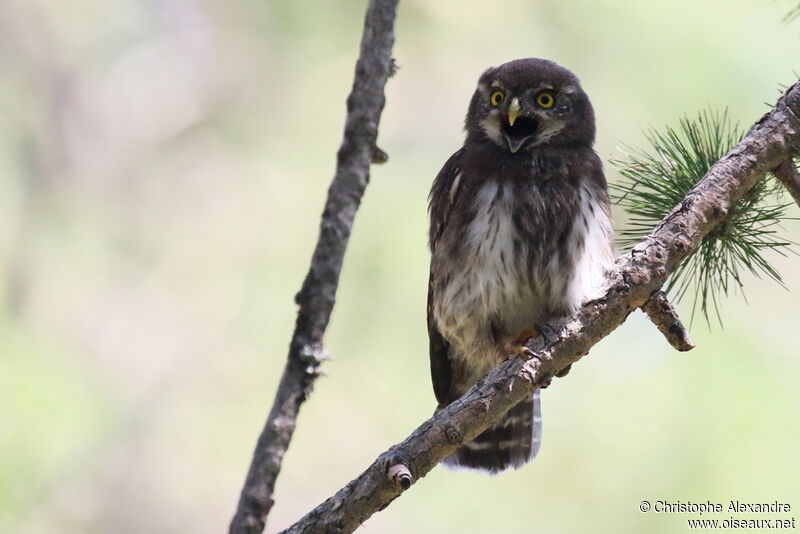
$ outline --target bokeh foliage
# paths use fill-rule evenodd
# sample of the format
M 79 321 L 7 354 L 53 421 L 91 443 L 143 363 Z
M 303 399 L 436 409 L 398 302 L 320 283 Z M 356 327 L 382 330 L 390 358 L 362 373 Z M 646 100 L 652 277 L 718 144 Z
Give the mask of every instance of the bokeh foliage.
M 365 1 L 219 0 L 99 1 L 5 0 L 0 18 L 0 294 L 0 532 L 79 534 L 224 531 L 281 372 L 294 319 L 293 297 L 305 275 L 341 133 Z M 304 409 L 278 485 L 269 531 L 278 531 L 349 481 L 390 444 L 398 442 L 434 411 L 428 374 L 425 306 L 427 275 L 425 196 L 443 161 L 460 146 L 467 103 L 482 69 L 519 56 L 549 57 L 578 73 L 598 113 L 598 153 L 607 162 L 620 142 L 642 147 L 641 125 L 664 124 L 703 108 L 729 108 L 732 121 L 750 125 L 775 98 L 775 83 L 795 80 L 797 32 L 781 23 L 787 4 L 755 1 L 502 0 L 497 2 L 401 0 L 395 55 L 401 71 L 390 81 L 379 143 L 391 155 L 387 165 L 376 166 L 356 223 L 326 344 L 334 357 Z M 725 332 L 693 333 L 699 346 L 688 357 L 677 355 L 638 313 L 544 394 L 544 445 L 536 463 L 493 479 L 436 469 L 393 505 L 367 522 L 362 533 L 521 533 L 626 532 L 673 533 L 683 529 L 685 517 L 639 513 L 640 499 L 780 499 L 800 506 L 795 473 L 800 472 L 797 383 L 800 379 L 792 313 L 800 280 L 798 259 L 773 258 L 790 292 L 743 273 L 750 305 L 737 298 L 724 301 Z M 798 227 L 787 223 L 787 239 L 798 240 Z M 615 210 L 615 227 L 625 227 L 625 213 Z M 620 177 L 607 166 L 611 183 Z

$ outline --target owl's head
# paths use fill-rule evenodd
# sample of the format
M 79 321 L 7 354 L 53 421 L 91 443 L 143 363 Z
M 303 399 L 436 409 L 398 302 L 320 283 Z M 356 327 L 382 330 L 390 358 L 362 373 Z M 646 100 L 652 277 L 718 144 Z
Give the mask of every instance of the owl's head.
M 512 61 L 486 70 L 479 79 L 477 88 L 472 98 L 466 120 L 467 137 L 475 141 L 488 140 L 513 153 L 544 146 L 573 145 L 590 145 L 594 142 L 595 128 L 594 113 L 588 97 L 581 87 L 578 78 L 568 70 L 549 60 L 533 58 Z

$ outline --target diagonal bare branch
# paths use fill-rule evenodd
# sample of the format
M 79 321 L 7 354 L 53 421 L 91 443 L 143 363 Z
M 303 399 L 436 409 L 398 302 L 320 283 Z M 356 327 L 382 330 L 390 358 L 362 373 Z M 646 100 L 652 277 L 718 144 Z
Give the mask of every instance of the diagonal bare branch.
M 785 92 L 773 109 L 756 123 L 742 142 L 716 163 L 707 174 L 646 238 L 618 260 L 609 278 L 610 287 L 602 298 L 587 303 L 574 315 L 550 324 L 555 334 L 529 342 L 531 358 L 511 358 L 484 378 L 463 396 L 420 426 L 404 441 L 385 452 L 364 472 L 285 531 L 284 534 L 345 534 L 353 531 L 374 513 L 384 508 L 403 492 L 408 482 L 416 482 L 463 443 L 472 439 L 559 371 L 587 354 L 591 347 L 623 323 L 630 313 L 645 303 L 663 284 L 670 273 L 697 248 L 703 237 L 723 220 L 730 208 L 767 172 L 782 163 L 800 144 L 800 81 Z M 392 472 L 407 471 L 404 483 L 397 483 Z
M 323 338 L 334 304 L 342 263 L 355 215 L 369 179 L 369 166 L 379 152 L 381 163 L 387 158 L 375 145 L 379 123 L 385 100 L 384 87 L 393 70 L 392 51 L 394 40 L 394 24 L 398 0 L 371 0 L 367 9 L 352 90 L 347 100 L 347 113 L 343 141 L 338 152 L 336 171 L 329 189 L 318 240 L 307 276 L 296 298 L 299 310 L 287 361 L 269 416 L 258 440 L 246 480 L 229 530 L 230 534 L 258 534 L 262 532 L 274 501 L 272 495 L 283 457 L 291 441 L 300 407 L 310 393 L 324 355 Z

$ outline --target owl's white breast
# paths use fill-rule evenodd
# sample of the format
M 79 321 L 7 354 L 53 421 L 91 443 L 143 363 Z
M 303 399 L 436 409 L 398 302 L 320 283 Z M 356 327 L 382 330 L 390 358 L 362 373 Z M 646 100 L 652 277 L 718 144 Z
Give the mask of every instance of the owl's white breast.
M 470 255 L 468 262 L 470 266 L 466 279 L 471 287 L 466 291 L 474 293 L 474 297 L 480 299 L 484 312 L 494 314 L 508 307 L 513 300 L 518 300 L 521 274 L 517 257 L 527 253 L 527 246 L 522 249 L 518 247 L 516 257 L 514 244 L 519 238 L 514 228 L 513 219 L 513 201 L 511 188 L 502 186 L 495 182 L 489 182 L 480 191 L 475 200 L 476 214 L 469 226 L 465 241 Z
M 468 361 L 478 378 L 497 363 L 499 349 L 490 332 L 499 328 L 499 334 L 513 338 L 523 330 L 548 319 L 547 310 L 560 309 L 570 311 L 578 307 L 584 300 L 598 296 L 604 287 L 605 271 L 612 260 L 610 220 L 604 210 L 595 204 L 597 200 L 587 187 L 581 187 L 579 206 L 566 243 L 570 265 L 562 265 L 558 255 L 539 259 L 537 265 L 530 265 L 528 242 L 516 233 L 514 222 L 514 192 L 511 185 L 490 181 L 481 188 L 474 198 L 474 216 L 467 227 L 465 235 L 454 237 L 464 249 L 464 261 L 458 265 L 450 265 L 448 281 L 440 290 L 433 313 L 441 333 L 454 346 L 454 356 Z M 540 239 L 556 239 L 545 230 Z
M 469 360 L 477 373 L 482 374 L 497 363 L 498 349 L 490 334 L 492 325 L 509 331 L 531 325 L 536 313 L 536 304 L 526 266 L 527 248 L 514 229 L 512 188 L 488 181 L 479 191 L 474 200 L 475 215 L 463 236 L 458 236 L 464 251 L 465 261 L 458 265 L 450 266 L 451 272 L 448 283 L 441 289 L 434 312 L 440 330 L 445 338 L 454 346 L 455 354 Z
M 569 280 L 564 283 L 564 296 L 566 308 L 571 311 L 577 309 L 583 302 L 601 296 L 607 285 L 606 273 L 613 262 L 613 231 L 609 214 L 598 204 L 598 200 L 590 188 L 584 185 L 580 188 L 581 194 L 579 212 L 574 221 L 568 244 L 570 248 L 570 256 L 575 258 L 574 268 Z

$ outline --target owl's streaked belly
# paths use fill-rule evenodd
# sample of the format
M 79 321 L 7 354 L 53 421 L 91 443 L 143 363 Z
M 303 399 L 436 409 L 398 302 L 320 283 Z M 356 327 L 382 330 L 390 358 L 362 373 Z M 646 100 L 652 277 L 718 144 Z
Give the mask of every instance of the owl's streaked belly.
M 462 235 L 445 240 L 449 246 L 461 248 L 461 262 L 450 264 L 434 308 L 434 316 L 440 331 L 452 346 L 452 357 L 466 361 L 470 377 L 461 377 L 467 386 L 483 376 L 503 357 L 499 343 L 515 338 L 522 330 L 547 321 L 555 313 L 569 312 L 578 306 L 596 284 L 598 267 L 604 268 L 603 259 L 584 252 L 608 246 L 609 234 L 591 230 L 596 224 L 596 213 L 588 213 L 588 198 L 581 206 L 566 242 L 569 252 L 566 256 L 555 254 L 530 255 L 531 234 L 521 235 L 515 225 L 514 210 L 519 204 L 511 185 L 487 182 L 475 198 L 475 215 Z M 533 238 L 554 244 L 558 237 L 543 229 Z M 547 252 L 550 247 L 536 248 Z M 442 250 L 443 255 L 452 253 Z

